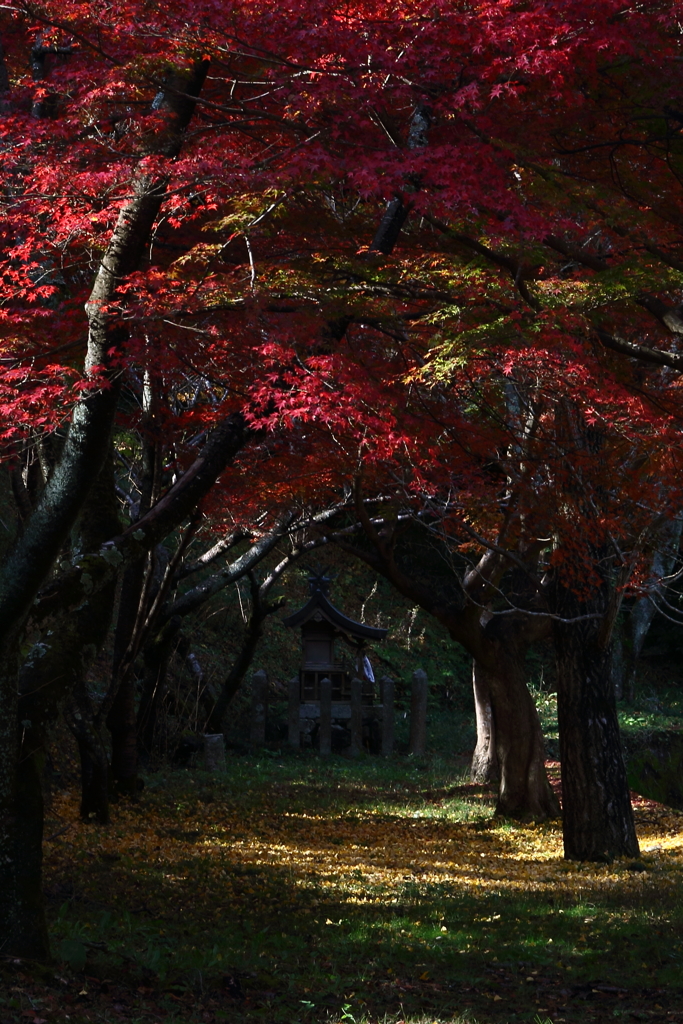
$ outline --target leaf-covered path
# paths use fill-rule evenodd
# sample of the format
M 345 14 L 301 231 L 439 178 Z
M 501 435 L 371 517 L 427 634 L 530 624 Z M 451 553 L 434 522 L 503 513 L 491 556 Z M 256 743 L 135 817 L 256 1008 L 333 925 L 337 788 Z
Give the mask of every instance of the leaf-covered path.
M 394 763 L 241 758 L 232 760 L 224 781 L 192 771 L 152 777 L 140 803 L 116 806 L 111 827 L 78 824 L 76 792 L 55 795 L 48 832 L 59 833 L 47 844 L 46 875 L 59 968 L 37 973 L 25 964 L 5 964 L 11 991 L 0 1005 L 0 1021 L 265 1021 L 310 1024 L 320 1021 L 526 1021 L 683 1020 L 681 893 L 683 886 L 683 815 L 639 799 L 636 809 L 642 850 L 641 861 L 600 866 L 563 862 L 559 823 L 522 827 L 492 819 L 488 794 L 459 782 L 451 767 Z

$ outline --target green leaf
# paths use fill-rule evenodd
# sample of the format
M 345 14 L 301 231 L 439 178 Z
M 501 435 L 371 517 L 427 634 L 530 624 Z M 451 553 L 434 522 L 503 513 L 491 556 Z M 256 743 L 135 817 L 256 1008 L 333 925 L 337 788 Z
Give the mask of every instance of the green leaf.
M 72 969 L 78 971 L 83 969 L 86 962 L 87 950 L 83 942 L 77 938 L 67 938 L 61 941 L 59 949 L 59 959 L 69 964 Z

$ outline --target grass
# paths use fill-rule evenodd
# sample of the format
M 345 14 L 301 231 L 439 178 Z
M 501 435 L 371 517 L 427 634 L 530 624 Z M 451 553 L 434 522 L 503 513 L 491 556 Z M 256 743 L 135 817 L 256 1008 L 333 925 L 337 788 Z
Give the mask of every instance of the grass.
M 619 724 L 623 735 L 627 738 L 660 730 L 680 730 L 683 726 L 683 692 L 679 689 L 660 688 L 656 690 L 652 688 L 645 689 L 637 693 L 634 703 L 619 702 L 618 707 Z M 533 692 L 549 751 L 556 753 L 558 748 L 557 695 L 537 688 Z
M 492 795 L 463 781 L 458 764 L 446 759 L 330 759 L 278 754 L 259 757 L 230 757 L 228 773 L 220 778 L 193 770 L 152 775 L 139 803 L 117 805 L 109 828 L 77 823 L 76 792 L 56 793 L 48 829 L 71 828 L 47 845 L 46 878 L 56 968 L 6 962 L 0 998 L 0 1021 L 141 1021 L 295 1024 L 435 1024 L 484 1024 L 683 1019 L 683 816 L 643 800 L 636 808 L 643 858 L 638 862 L 598 866 L 563 862 L 559 823 L 525 827 L 491 818 Z

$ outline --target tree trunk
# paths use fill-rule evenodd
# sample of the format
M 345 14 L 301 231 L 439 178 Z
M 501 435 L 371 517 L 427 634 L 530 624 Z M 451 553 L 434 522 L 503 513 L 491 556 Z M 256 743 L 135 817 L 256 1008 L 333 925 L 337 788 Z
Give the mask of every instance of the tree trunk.
M 115 690 L 115 696 L 105 720 L 111 735 L 112 754 L 111 765 L 112 781 L 116 792 L 127 794 L 138 792 L 137 719 L 135 695 L 135 681 L 132 664 L 126 664 L 126 654 L 133 637 L 145 576 L 145 564 L 141 561 L 129 567 L 124 573 L 115 634 L 111 685 Z
M 627 702 L 632 703 L 635 697 L 637 670 L 637 664 L 641 654 L 647 634 L 656 614 L 656 606 L 649 597 L 642 597 L 634 603 L 627 621 L 627 635 L 628 639 L 626 644 L 627 660 L 623 690 L 623 696 Z
M 611 685 L 617 702 L 623 699 L 627 688 L 627 666 L 625 634 L 625 624 L 621 614 L 615 623 L 611 647 L 610 670 Z
M 111 624 L 116 594 L 116 582 L 112 581 L 109 585 L 93 595 L 76 614 L 79 628 L 74 637 L 73 644 L 74 649 L 71 699 L 67 701 L 64 711 L 65 718 L 77 741 L 81 766 L 81 817 L 88 822 L 93 817 L 101 824 L 109 823 L 109 799 L 110 777 L 108 752 L 104 743 L 98 715 L 88 692 L 86 679 L 89 668 L 105 642 Z M 113 451 L 109 456 L 85 505 L 79 524 L 79 546 L 85 550 L 94 550 L 119 532 L 118 505 L 116 496 Z
M 277 609 L 280 604 L 271 605 L 261 599 L 258 586 L 255 581 L 254 576 L 250 573 L 252 608 L 242 645 L 223 684 L 219 698 L 210 716 L 206 729 L 210 734 L 224 731 L 224 720 L 228 706 L 238 690 L 253 660 L 259 642 L 263 633 L 263 624 L 267 616 Z
M 555 622 L 555 644 L 558 663 L 558 714 L 562 783 L 564 853 L 566 859 L 606 862 L 621 856 L 638 857 L 639 851 L 622 750 L 611 671 L 610 648 L 600 642 L 601 618 L 569 623 Z M 565 590 L 562 606 L 564 618 L 572 609 L 575 617 L 593 610 Z
M 86 686 L 83 673 L 74 686 L 71 700 L 65 709 L 65 718 L 77 742 L 81 767 L 81 797 L 80 816 L 85 821 L 95 820 L 101 824 L 109 824 L 109 814 L 110 774 L 108 753 L 101 734 L 101 727 Z
M 3 955 L 43 960 L 49 959 L 49 943 L 45 919 L 42 892 L 42 844 L 43 822 L 42 767 L 40 756 L 42 749 L 42 733 L 28 722 L 18 727 L 17 659 L 15 652 L 8 652 L 2 666 L 1 680 L 7 707 L 11 698 L 14 702 L 14 715 L 0 718 L 0 945 Z
M 50 951 L 42 891 L 42 850 L 44 814 L 42 784 L 44 753 L 44 738 L 41 728 L 23 727 L 16 795 L 16 822 L 14 852 L 14 862 L 16 866 L 16 884 L 15 926 L 12 934 L 11 949 L 13 955 L 38 960 L 49 960 Z
M 85 739 L 78 735 L 77 740 L 81 770 L 81 793 L 80 816 L 85 821 L 95 820 L 100 824 L 110 824 L 109 808 L 110 772 L 106 752 L 93 749 L 93 744 Z
M 500 780 L 500 769 L 497 752 L 490 680 L 486 669 L 473 658 L 472 676 L 477 737 L 476 745 L 472 758 L 470 773 L 471 781 L 479 784 L 494 783 Z
M 493 643 L 490 650 L 491 662 L 487 658 L 486 675 L 490 692 L 497 759 L 500 767 L 500 780 L 496 813 L 510 818 L 540 821 L 560 816 L 559 805 L 546 776 L 544 741 L 536 707 L 525 681 L 524 656 L 509 643 Z
M 653 592 L 652 597 L 644 596 L 635 602 L 628 617 L 627 624 L 628 641 L 625 645 L 627 653 L 627 662 L 622 696 L 630 703 L 634 700 L 636 684 L 637 666 L 648 631 L 657 612 L 655 602 L 657 595 L 663 590 L 662 579 L 673 571 L 680 544 L 683 523 L 680 519 L 665 524 L 659 532 L 658 547 L 653 556 L 650 583 Z
M 423 568 L 431 557 L 429 545 L 422 549 L 404 544 L 405 556 L 401 555 L 395 533 L 387 538 L 380 535 L 373 524 L 362 501 L 361 484 L 356 480 L 356 514 L 373 548 L 372 553 L 343 541 L 337 541 L 342 548 L 361 558 L 383 575 L 403 594 L 417 603 L 446 627 L 452 638 L 462 644 L 485 671 L 489 689 L 496 750 L 500 771 L 500 785 L 496 813 L 512 818 L 540 821 L 559 816 L 559 805 L 546 776 L 544 743 L 538 714 L 525 680 L 524 654 L 529 646 L 547 633 L 547 622 L 526 616 L 522 610 L 514 616 L 496 616 L 487 607 L 492 580 L 496 587 L 509 565 L 501 554 L 490 550 L 462 580 Z
M 146 646 L 143 653 L 145 668 L 141 700 L 138 714 L 137 729 L 139 750 L 148 760 L 152 755 L 161 703 L 166 690 L 166 679 L 169 663 L 178 640 L 182 619 L 175 615 Z
M 111 772 L 114 792 L 118 794 L 134 794 L 138 791 L 137 722 L 135 695 L 135 679 L 130 671 L 119 684 L 115 700 L 107 719 L 107 725 L 111 733 L 112 749 Z

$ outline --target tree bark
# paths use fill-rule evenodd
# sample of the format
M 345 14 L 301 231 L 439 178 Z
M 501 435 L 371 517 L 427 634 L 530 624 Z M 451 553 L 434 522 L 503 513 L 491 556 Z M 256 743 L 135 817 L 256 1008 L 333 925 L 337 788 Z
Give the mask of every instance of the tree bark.
M 115 633 L 111 685 L 114 694 L 111 706 L 106 716 L 106 723 L 110 733 L 112 750 L 111 769 L 112 782 L 117 793 L 131 794 L 138 791 L 137 770 L 137 717 L 135 695 L 135 681 L 132 664 L 126 664 L 126 655 L 133 637 L 145 580 L 145 563 L 139 561 L 127 568 L 124 573 Z
M 496 753 L 499 765 L 500 777 L 496 813 L 510 818 L 541 821 L 559 816 L 559 805 L 547 778 L 545 767 L 545 752 L 542 731 L 535 704 L 526 684 L 524 654 L 510 643 L 510 638 L 506 636 L 502 641 L 489 641 L 488 659 L 485 664 L 491 700 Z
M 81 795 L 80 816 L 85 821 L 90 821 L 94 818 L 99 824 L 109 824 L 110 773 L 108 752 L 103 740 L 99 721 L 86 687 L 83 673 L 73 687 L 71 698 L 65 710 L 65 719 L 77 741 L 81 770 Z
M 66 702 L 65 718 L 77 741 L 81 766 L 81 818 L 89 821 L 93 816 L 101 825 L 109 822 L 109 796 L 110 778 L 108 752 L 102 737 L 101 727 L 96 710 L 89 695 L 86 680 L 88 671 L 104 643 L 111 624 L 116 593 L 116 581 L 112 581 L 109 585 L 93 595 L 70 620 L 78 622 L 78 630 L 73 637 L 72 673 L 64 689 L 71 687 L 71 699 Z M 111 451 L 84 507 L 79 524 L 79 545 L 87 550 L 98 547 L 119 532 L 118 504 L 116 499 L 113 455 Z
M 145 667 L 141 699 L 137 719 L 138 750 L 148 760 L 152 756 L 161 704 L 166 690 L 166 679 L 169 663 L 178 640 L 182 622 L 180 617 L 174 616 L 148 643 L 142 653 Z
M 588 618 L 581 621 L 555 623 L 555 644 L 558 666 L 558 715 L 562 784 L 564 853 L 566 859 L 606 862 L 621 856 L 638 857 L 639 850 L 622 750 L 611 670 L 610 648 L 602 640 L 603 618 Z M 604 601 L 604 595 L 594 601 L 582 603 L 572 592 L 565 590 L 562 595 L 561 606 L 564 618 L 573 618 L 596 611 Z
M 42 784 L 44 755 L 44 737 L 42 728 L 29 725 L 21 726 L 20 745 L 21 769 L 17 776 L 13 860 L 16 867 L 16 886 L 12 908 L 13 926 L 11 946 L 12 955 L 37 960 L 48 960 L 50 951 L 42 888 L 42 850 L 44 811 Z
M 96 820 L 100 824 L 109 824 L 110 773 L 108 756 L 105 748 L 96 741 L 101 739 L 99 735 L 86 737 L 78 732 L 77 739 L 81 772 L 81 792 L 80 815 L 84 821 Z
M 477 739 L 471 762 L 470 775 L 471 781 L 479 784 L 496 783 L 500 780 L 500 768 L 498 760 L 490 679 L 486 669 L 473 658 L 472 676 Z

